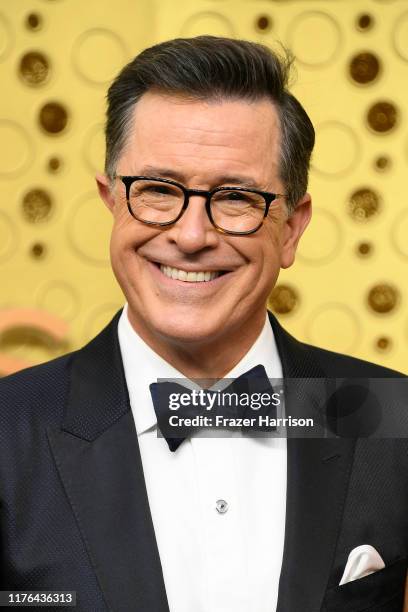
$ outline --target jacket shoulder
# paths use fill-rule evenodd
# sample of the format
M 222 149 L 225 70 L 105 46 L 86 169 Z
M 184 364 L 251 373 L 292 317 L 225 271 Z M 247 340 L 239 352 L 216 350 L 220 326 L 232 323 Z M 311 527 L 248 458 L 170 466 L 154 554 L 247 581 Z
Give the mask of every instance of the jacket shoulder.
M 0 436 L 2 423 L 6 427 L 12 427 L 17 424 L 26 429 L 28 423 L 32 425 L 41 425 L 60 423 L 67 403 L 75 364 L 81 368 L 81 378 L 86 386 L 88 377 L 92 374 L 98 379 L 100 368 L 96 367 L 95 363 L 104 360 L 110 364 L 112 359 L 110 352 L 115 349 L 117 342 L 117 326 L 121 311 L 120 309 L 107 326 L 86 344 L 77 350 L 52 360 L 23 370 L 0 379 Z M 94 367 L 83 369 L 84 364 L 94 363 Z
M 30 367 L 0 379 L 0 418 L 6 426 L 11 426 L 12 423 L 36 420 L 38 418 L 44 419 L 48 412 L 50 417 L 61 409 L 64 405 L 68 389 L 70 364 L 73 353 L 70 353 L 44 363 Z

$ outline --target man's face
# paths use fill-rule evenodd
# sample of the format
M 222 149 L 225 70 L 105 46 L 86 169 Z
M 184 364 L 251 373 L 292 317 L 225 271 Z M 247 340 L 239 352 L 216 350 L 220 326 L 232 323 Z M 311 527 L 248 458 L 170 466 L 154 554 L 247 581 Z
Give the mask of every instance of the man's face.
M 179 344 L 206 344 L 225 338 L 248 337 L 260 331 L 264 321 L 266 300 L 277 279 L 281 267 L 292 265 L 298 240 L 310 217 L 310 197 L 303 198 L 293 216 L 288 219 L 283 198 L 272 201 L 269 214 L 263 226 L 253 235 L 234 236 L 218 233 L 207 217 L 204 196 L 192 196 L 187 210 L 176 224 L 164 228 L 148 226 L 134 219 L 127 210 L 124 184 L 117 178 L 111 192 L 106 177 L 98 176 L 98 182 L 101 195 L 113 213 L 114 223 L 111 241 L 111 257 L 113 270 L 129 304 L 129 318 L 135 329 L 159 340 Z M 174 179 L 190 188 L 210 190 L 218 186 L 251 186 L 260 190 L 283 194 L 286 190 L 278 176 L 280 133 L 278 115 L 272 103 L 267 99 L 253 102 L 243 100 L 201 101 L 149 92 L 136 104 L 127 143 L 116 168 L 117 175 L 140 175 Z M 163 270 L 164 266 L 188 272 L 215 272 L 218 276 L 212 280 L 191 282 L 170 278 Z

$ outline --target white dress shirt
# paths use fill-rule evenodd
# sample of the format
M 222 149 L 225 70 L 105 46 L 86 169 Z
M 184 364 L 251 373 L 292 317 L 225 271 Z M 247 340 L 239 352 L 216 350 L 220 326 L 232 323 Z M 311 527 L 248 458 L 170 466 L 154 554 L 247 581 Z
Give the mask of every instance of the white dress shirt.
M 157 423 L 149 388 L 159 378 L 178 378 L 184 376 L 157 354 L 139 337 L 130 324 L 126 305 L 119 321 L 118 332 L 127 385 L 138 438 L 150 508 L 159 553 L 170 612 L 275 612 L 283 551 L 286 505 L 286 438 L 252 437 L 231 430 L 228 437 L 206 437 L 194 436 L 187 438 L 175 452 L 170 451 L 165 439 L 157 436 Z M 259 337 L 241 361 L 226 376 L 234 379 L 258 364 L 263 364 L 269 378 L 282 378 L 282 368 L 271 326 L 267 317 Z M 227 503 L 226 511 L 218 512 L 223 509 L 222 499 Z

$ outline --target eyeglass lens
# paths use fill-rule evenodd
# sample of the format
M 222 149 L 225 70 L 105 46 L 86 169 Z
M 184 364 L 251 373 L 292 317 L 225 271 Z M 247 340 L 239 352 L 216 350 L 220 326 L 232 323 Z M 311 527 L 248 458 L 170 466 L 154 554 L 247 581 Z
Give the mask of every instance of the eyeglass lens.
M 129 196 L 129 205 L 135 217 L 142 221 L 157 223 L 170 223 L 178 217 L 183 207 L 185 195 L 182 189 L 175 185 L 152 180 L 136 180 L 131 184 Z M 265 201 L 262 195 L 249 191 L 222 190 L 213 193 L 210 202 L 211 213 L 214 223 L 221 229 L 226 231 L 241 232 L 251 231 L 259 226 L 264 216 L 265 210 Z

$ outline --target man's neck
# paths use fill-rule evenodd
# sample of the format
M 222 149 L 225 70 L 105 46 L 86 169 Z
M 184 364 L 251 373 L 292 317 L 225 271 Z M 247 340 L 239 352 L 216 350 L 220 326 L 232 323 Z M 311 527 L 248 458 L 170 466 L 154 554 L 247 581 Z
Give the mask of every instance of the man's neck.
M 184 342 L 166 339 L 153 333 L 132 316 L 128 309 L 128 317 L 130 324 L 134 330 L 151 349 L 185 376 L 191 379 L 208 379 L 212 380 L 222 378 L 236 366 L 247 353 L 259 336 L 265 323 L 265 318 L 259 320 L 256 325 L 252 325 L 243 331 L 242 327 L 229 334 L 227 338 L 219 337 L 210 342 Z

